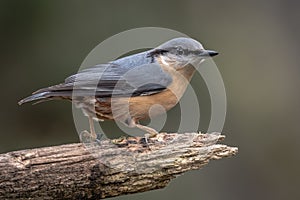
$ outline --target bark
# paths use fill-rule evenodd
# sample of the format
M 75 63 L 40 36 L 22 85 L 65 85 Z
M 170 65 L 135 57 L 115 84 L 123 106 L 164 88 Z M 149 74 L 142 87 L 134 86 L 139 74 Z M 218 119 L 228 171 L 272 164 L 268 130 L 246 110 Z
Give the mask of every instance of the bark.
M 190 170 L 199 169 L 205 165 L 211 160 L 216 160 L 225 157 L 235 155 L 239 149 L 216 143 L 225 137 L 217 133 L 209 134 L 187 133 L 183 134 L 171 133 L 173 134 L 160 133 L 156 137 L 148 139 L 147 144 L 143 138 L 132 138 L 113 140 L 104 140 L 99 142 L 81 143 L 63 145 L 24 150 L 0 154 L 0 199 L 27 199 L 31 198 L 36 199 L 99 199 L 116 196 L 147 191 L 165 187 L 170 181 L 178 175 Z

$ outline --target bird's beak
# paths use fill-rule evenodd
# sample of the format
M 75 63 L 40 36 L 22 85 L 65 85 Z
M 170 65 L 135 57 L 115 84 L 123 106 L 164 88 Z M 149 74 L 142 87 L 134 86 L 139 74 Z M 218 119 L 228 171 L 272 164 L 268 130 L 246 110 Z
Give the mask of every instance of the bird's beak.
M 201 53 L 199 55 L 199 56 L 204 57 L 212 57 L 218 55 L 219 53 L 215 51 L 211 50 L 205 50 L 201 51 Z

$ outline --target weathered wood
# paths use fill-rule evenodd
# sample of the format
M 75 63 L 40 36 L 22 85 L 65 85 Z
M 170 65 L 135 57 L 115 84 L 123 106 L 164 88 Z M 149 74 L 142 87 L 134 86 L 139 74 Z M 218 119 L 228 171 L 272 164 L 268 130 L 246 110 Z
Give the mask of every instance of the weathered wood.
M 219 134 L 200 134 L 196 133 L 174 134 L 168 134 L 162 133 L 151 139 L 150 138 L 147 145 L 142 138 L 129 138 L 116 141 L 105 140 L 98 143 L 72 144 L 25 150 L 6 153 L 0 155 L 0 199 L 14 199 L 18 198 L 23 199 L 31 198 L 36 199 L 97 199 L 157 189 L 165 187 L 170 181 L 178 175 L 190 170 L 198 169 L 207 164 L 210 160 L 214 160 L 233 155 L 237 153 L 237 148 L 216 143 L 225 137 Z

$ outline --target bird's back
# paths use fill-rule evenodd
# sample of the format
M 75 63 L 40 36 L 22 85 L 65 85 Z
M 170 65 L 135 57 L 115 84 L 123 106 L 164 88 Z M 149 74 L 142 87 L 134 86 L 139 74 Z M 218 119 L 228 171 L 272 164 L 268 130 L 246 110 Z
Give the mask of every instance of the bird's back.
M 148 51 L 140 53 L 124 57 L 110 62 L 106 64 L 101 64 L 81 70 L 77 73 L 66 78 L 64 83 L 41 89 L 35 92 L 30 96 L 20 101 L 19 104 L 21 104 L 32 101 L 42 101 L 61 98 L 66 99 L 71 99 L 75 96 L 92 96 L 101 98 L 108 97 L 149 95 L 164 90 L 173 81 L 169 74 L 165 73 L 154 59 L 148 56 Z

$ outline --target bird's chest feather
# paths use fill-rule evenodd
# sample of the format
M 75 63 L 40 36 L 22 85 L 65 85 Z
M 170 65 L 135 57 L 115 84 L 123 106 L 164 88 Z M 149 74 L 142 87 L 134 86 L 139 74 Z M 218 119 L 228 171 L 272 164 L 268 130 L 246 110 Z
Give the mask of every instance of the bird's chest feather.
M 172 70 L 168 72 L 172 75 L 172 82 L 168 87 L 168 88 L 163 91 L 162 92 L 147 96 L 143 96 L 133 97 L 129 99 L 130 111 L 130 113 L 134 116 L 141 116 L 141 118 L 147 117 L 149 113 L 149 110 L 151 110 L 151 114 L 155 116 L 156 115 L 163 114 L 161 113 L 169 110 L 175 106 L 179 101 L 184 93 L 189 83 L 190 79 L 190 76 L 186 77 L 185 74 L 179 71 Z

